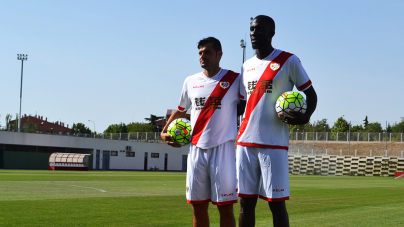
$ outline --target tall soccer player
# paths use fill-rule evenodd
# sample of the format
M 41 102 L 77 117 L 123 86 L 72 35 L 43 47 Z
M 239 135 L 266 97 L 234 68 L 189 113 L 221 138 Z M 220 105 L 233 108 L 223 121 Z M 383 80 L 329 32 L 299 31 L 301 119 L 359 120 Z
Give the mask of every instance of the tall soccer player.
M 220 227 L 228 226 L 235 227 L 235 220 L 233 212 L 233 204 L 237 202 L 237 186 L 234 144 L 237 132 L 237 104 L 240 100 L 239 84 L 240 78 L 239 74 L 219 67 L 219 63 L 223 53 L 220 41 L 213 37 L 209 37 L 199 41 L 198 45 L 199 53 L 199 59 L 203 72 L 187 77 L 184 82 L 178 108 L 169 119 L 161 134 L 162 139 L 169 145 L 175 147 L 182 146 L 177 142 L 171 141 L 171 136 L 167 134 L 168 125 L 175 119 L 185 117 L 186 111 L 192 107 L 191 114 L 192 138 L 188 153 L 186 187 L 186 194 L 187 202 L 193 205 L 193 226 L 203 227 L 209 225 L 208 206 L 210 201 L 217 206 L 220 214 Z M 244 106 L 240 109 L 244 110 Z
M 240 94 L 248 101 L 237 138 L 237 164 L 238 187 L 241 207 L 239 219 L 239 227 L 246 227 L 255 226 L 255 208 L 258 197 L 268 202 L 272 213 L 274 226 L 289 226 L 289 220 L 285 202 L 289 197 L 288 149 L 289 141 L 288 124 L 298 125 L 308 123 L 317 105 L 317 95 L 307 74 L 303 68 L 299 59 L 295 55 L 272 47 L 272 38 L 275 34 L 275 23 L 271 17 L 260 15 L 253 20 L 250 26 L 250 36 L 253 48 L 256 52 L 255 56 L 244 63 L 241 71 Z M 306 94 L 307 104 L 307 110 L 305 114 L 290 111 L 291 115 L 282 114 L 276 115 L 275 106 L 277 98 L 284 92 L 292 90 L 294 86 Z

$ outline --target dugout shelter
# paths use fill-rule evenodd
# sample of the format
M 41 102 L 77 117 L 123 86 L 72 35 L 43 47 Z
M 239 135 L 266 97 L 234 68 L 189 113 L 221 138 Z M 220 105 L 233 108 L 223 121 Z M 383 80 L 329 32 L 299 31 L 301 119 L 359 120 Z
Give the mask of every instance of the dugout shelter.
M 86 154 L 64 153 L 55 153 L 57 152 L 50 154 L 49 161 L 49 170 L 76 170 L 80 171 L 81 170 L 88 171 L 89 167 L 89 160 L 90 154 Z

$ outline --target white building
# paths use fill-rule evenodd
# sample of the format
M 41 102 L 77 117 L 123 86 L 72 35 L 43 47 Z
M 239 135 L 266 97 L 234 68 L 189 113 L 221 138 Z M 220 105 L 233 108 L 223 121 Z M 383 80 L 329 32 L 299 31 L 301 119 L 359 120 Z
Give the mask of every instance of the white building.
M 188 147 L 174 148 L 163 143 L 149 142 L 142 142 L 126 140 L 117 140 L 93 138 L 87 138 L 70 136 L 52 135 L 0 131 L 0 151 L 4 153 L 5 151 L 10 152 L 25 152 L 48 153 L 58 152 L 63 153 L 83 153 L 92 155 L 92 169 L 97 170 L 150 170 L 150 168 L 155 167 L 162 171 L 186 171 Z M 0 157 L 0 161 L 5 159 Z

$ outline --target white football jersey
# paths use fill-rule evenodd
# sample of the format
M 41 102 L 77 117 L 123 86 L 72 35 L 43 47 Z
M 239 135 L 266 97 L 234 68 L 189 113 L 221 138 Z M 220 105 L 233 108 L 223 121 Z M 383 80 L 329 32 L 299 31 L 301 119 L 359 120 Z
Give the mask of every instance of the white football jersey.
M 288 149 L 289 141 L 288 125 L 279 119 L 275 109 L 275 105 L 276 101 L 281 94 L 287 91 L 292 91 L 294 84 L 299 91 L 303 91 L 311 86 L 311 82 L 300 61 L 295 55 L 276 49 L 271 54 L 264 59 L 259 59 L 255 56 L 244 63 L 242 68 L 240 86 L 240 93 L 242 98 L 247 100 L 246 110 L 243 116 L 243 121 L 240 127 L 237 140 L 238 145 L 261 147 L 279 149 Z
M 178 110 L 183 112 L 192 107 L 191 112 L 192 138 L 191 143 L 200 148 L 205 149 L 212 148 L 230 140 L 235 140 L 237 135 L 237 104 L 240 99 L 239 85 L 240 79 L 239 74 L 229 70 L 221 69 L 216 75 L 210 78 L 205 76 L 203 72 L 187 77 L 183 85 L 182 94 L 179 103 Z

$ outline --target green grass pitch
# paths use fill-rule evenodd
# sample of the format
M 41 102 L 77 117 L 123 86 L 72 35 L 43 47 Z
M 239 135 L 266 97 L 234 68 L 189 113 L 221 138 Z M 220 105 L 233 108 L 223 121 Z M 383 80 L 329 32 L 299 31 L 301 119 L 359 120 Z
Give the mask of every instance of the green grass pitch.
M 42 171 L 20 170 L 0 170 L 0 226 L 176 226 L 192 226 L 192 214 L 191 205 L 186 203 L 185 194 L 185 173 L 167 172 L 79 171 Z M 291 226 L 404 226 L 404 179 L 395 179 L 391 177 L 344 177 L 300 176 L 290 175 L 291 197 L 287 204 Z M 256 212 L 256 226 L 272 226 L 272 218 L 266 201 L 258 200 Z M 219 216 L 216 206 L 210 205 L 209 209 L 211 226 L 219 226 Z M 239 203 L 234 207 L 236 219 L 238 219 Z

